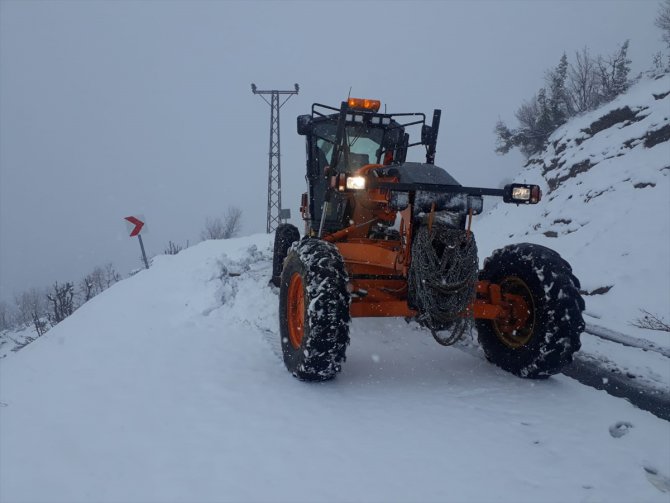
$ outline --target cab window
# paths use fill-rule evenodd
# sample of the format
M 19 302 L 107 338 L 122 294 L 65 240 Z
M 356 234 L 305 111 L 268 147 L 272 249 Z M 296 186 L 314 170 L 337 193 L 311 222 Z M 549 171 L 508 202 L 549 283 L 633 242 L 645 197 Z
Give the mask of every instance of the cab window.
M 342 152 L 337 168 L 341 172 L 352 172 L 367 164 L 377 163 L 377 156 L 384 134 L 384 130 L 380 128 L 372 128 L 362 124 L 347 124 L 345 132 L 345 152 Z M 336 132 L 336 123 L 324 123 L 316 126 L 314 130 L 316 141 L 316 152 L 320 170 L 331 163 Z

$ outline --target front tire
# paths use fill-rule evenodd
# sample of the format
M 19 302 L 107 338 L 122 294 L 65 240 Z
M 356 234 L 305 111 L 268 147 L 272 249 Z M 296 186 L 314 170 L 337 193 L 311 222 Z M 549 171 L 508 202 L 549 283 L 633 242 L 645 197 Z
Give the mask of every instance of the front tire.
M 572 362 L 572 356 L 581 346 L 579 337 L 585 326 L 582 315 L 585 305 L 579 291 L 579 282 L 573 274 L 570 265 L 553 250 L 539 245 L 524 243 L 498 249 L 486 260 L 479 280 L 487 280 L 500 286 L 503 297 L 507 294 L 520 296 L 528 306 L 528 316 L 521 326 L 485 319 L 476 320 L 479 341 L 489 361 L 518 376 L 528 378 L 546 378 L 559 372 L 566 365 Z
M 285 366 L 298 379 L 308 381 L 325 381 L 333 378 L 341 369 L 349 339 L 350 295 L 346 288 L 348 280 L 342 257 L 333 244 L 317 239 L 306 239 L 296 243 L 289 249 L 281 275 L 279 299 L 280 308 L 279 313 L 281 344 Z
M 294 226 L 290 224 L 280 224 L 275 231 L 275 235 L 273 255 L 273 264 L 272 277 L 270 281 L 274 286 L 279 287 L 280 283 L 280 278 L 285 258 L 286 258 L 288 250 L 293 242 L 300 240 L 300 235 L 298 229 Z

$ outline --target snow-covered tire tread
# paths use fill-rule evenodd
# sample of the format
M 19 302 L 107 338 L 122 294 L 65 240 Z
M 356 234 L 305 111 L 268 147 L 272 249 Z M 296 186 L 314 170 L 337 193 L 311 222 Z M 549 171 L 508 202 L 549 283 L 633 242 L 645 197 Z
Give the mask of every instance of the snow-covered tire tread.
M 579 291 L 580 283 L 573 274 L 570 265 L 556 252 L 543 246 L 529 243 L 521 243 L 496 250 L 485 261 L 479 279 L 499 283 L 505 278 L 516 277 L 525 283 L 533 296 L 535 307 L 533 315 L 535 324 L 531 339 L 521 347 L 513 348 L 503 342 L 497 334 L 492 322 L 484 319 L 476 320 L 479 341 L 489 361 L 520 377 L 542 379 L 558 373 L 566 365 L 572 362 L 573 354 L 581 348 L 580 336 L 585 327 L 582 315 L 585 305 Z
M 298 379 L 308 381 L 323 381 L 331 379 L 341 370 L 341 366 L 345 359 L 346 348 L 349 343 L 350 295 L 347 289 L 348 278 L 342 257 L 334 244 L 317 239 L 308 238 L 294 243 L 289 249 L 281 275 L 280 290 L 280 309 L 279 313 L 281 346 L 286 367 Z M 300 347 L 295 349 L 289 339 L 287 316 L 287 304 L 289 284 L 294 274 L 301 274 L 305 298 L 304 333 Z

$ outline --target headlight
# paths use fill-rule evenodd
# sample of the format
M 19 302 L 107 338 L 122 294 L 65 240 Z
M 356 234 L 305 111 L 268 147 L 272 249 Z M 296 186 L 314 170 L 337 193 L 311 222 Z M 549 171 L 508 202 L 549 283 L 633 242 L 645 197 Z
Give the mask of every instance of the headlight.
M 541 199 L 542 194 L 539 185 L 521 184 L 511 184 L 505 186 L 503 190 L 503 201 L 507 203 L 526 204 L 537 204 Z
M 530 199 L 531 192 L 530 188 L 524 187 L 514 187 L 512 190 L 512 200 L 526 201 Z
M 353 176 L 346 179 L 346 188 L 350 190 L 360 190 L 365 188 L 365 177 L 359 176 Z

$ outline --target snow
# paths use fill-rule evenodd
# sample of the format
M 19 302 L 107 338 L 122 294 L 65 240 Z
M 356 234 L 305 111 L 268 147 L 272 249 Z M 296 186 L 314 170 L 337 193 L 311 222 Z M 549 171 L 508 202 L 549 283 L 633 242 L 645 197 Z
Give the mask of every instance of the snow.
M 616 369 L 612 371 L 635 376 L 635 378 L 643 381 L 649 386 L 668 393 L 668 373 L 670 365 L 670 359 L 656 352 L 627 347 L 610 341 L 586 335 L 581 337 L 582 345 L 581 352 Z
M 627 403 L 560 374 L 542 382 L 519 379 L 486 362 L 471 340 L 457 349 L 438 346 L 428 331 L 399 319 L 353 319 L 346 362 L 336 380 L 317 384 L 298 382 L 284 368 L 279 340 L 277 290 L 270 286 L 272 236 L 258 235 L 222 241 L 206 241 L 172 256 L 155 257 L 152 267 L 112 286 L 27 347 L 0 359 L 0 502 L 381 501 L 509 501 L 670 502 L 670 423 Z M 670 334 L 632 327 L 642 308 L 670 321 L 670 141 L 648 148 L 638 139 L 668 123 L 669 97 L 655 98 L 670 90 L 670 75 L 640 82 L 625 95 L 601 109 L 575 119 L 554 134 L 548 151 L 523 170 L 518 181 L 542 184 L 545 198 L 538 206 L 497 205 L 473 223 L 481 263 L 495 249 L 514 242 L 533 242 L 553 248 L 569 261 L 585 292 L 587 330 L 618 334 L 621 340 L 645 339 L 647 348 L 670 348 Z M 605 363 L 670 394 L 670 362 L 665 355 L 609 342 L 586 333 L 582 335 L 582 355 Z M 583 131 L 609 112 L 626 107 L 639 112 L 637 122 L 616 124 L 593 135 Z M 549 179 L 564 177 L 586 159 L 590 169 L 575 173 L 550 191 Z M 27 333 L 11 335 L 23 341 Z
M 283 367 L 279 345 L 276 289 L 267 285 L 271 274 L 271 237 L 262 235 L 239 239 L 204 242 L 175 256 L 158 257 L 151 268 L 111 287 L 41 338 L 0 363 L 0 499 L 4 501 L 370 501 L 668 501 L 668 494 L 661 491 L 670 473 L 670 424 L 631 405 L 561 375 L 544 381 L 527 381 L 511 376 L 473 354 L 436 345 L 429 332 L 397 319 L 357 319 L 352 322 L 351 341 L 343 371 L 333 382 L 312 385 L 295 380 Z

